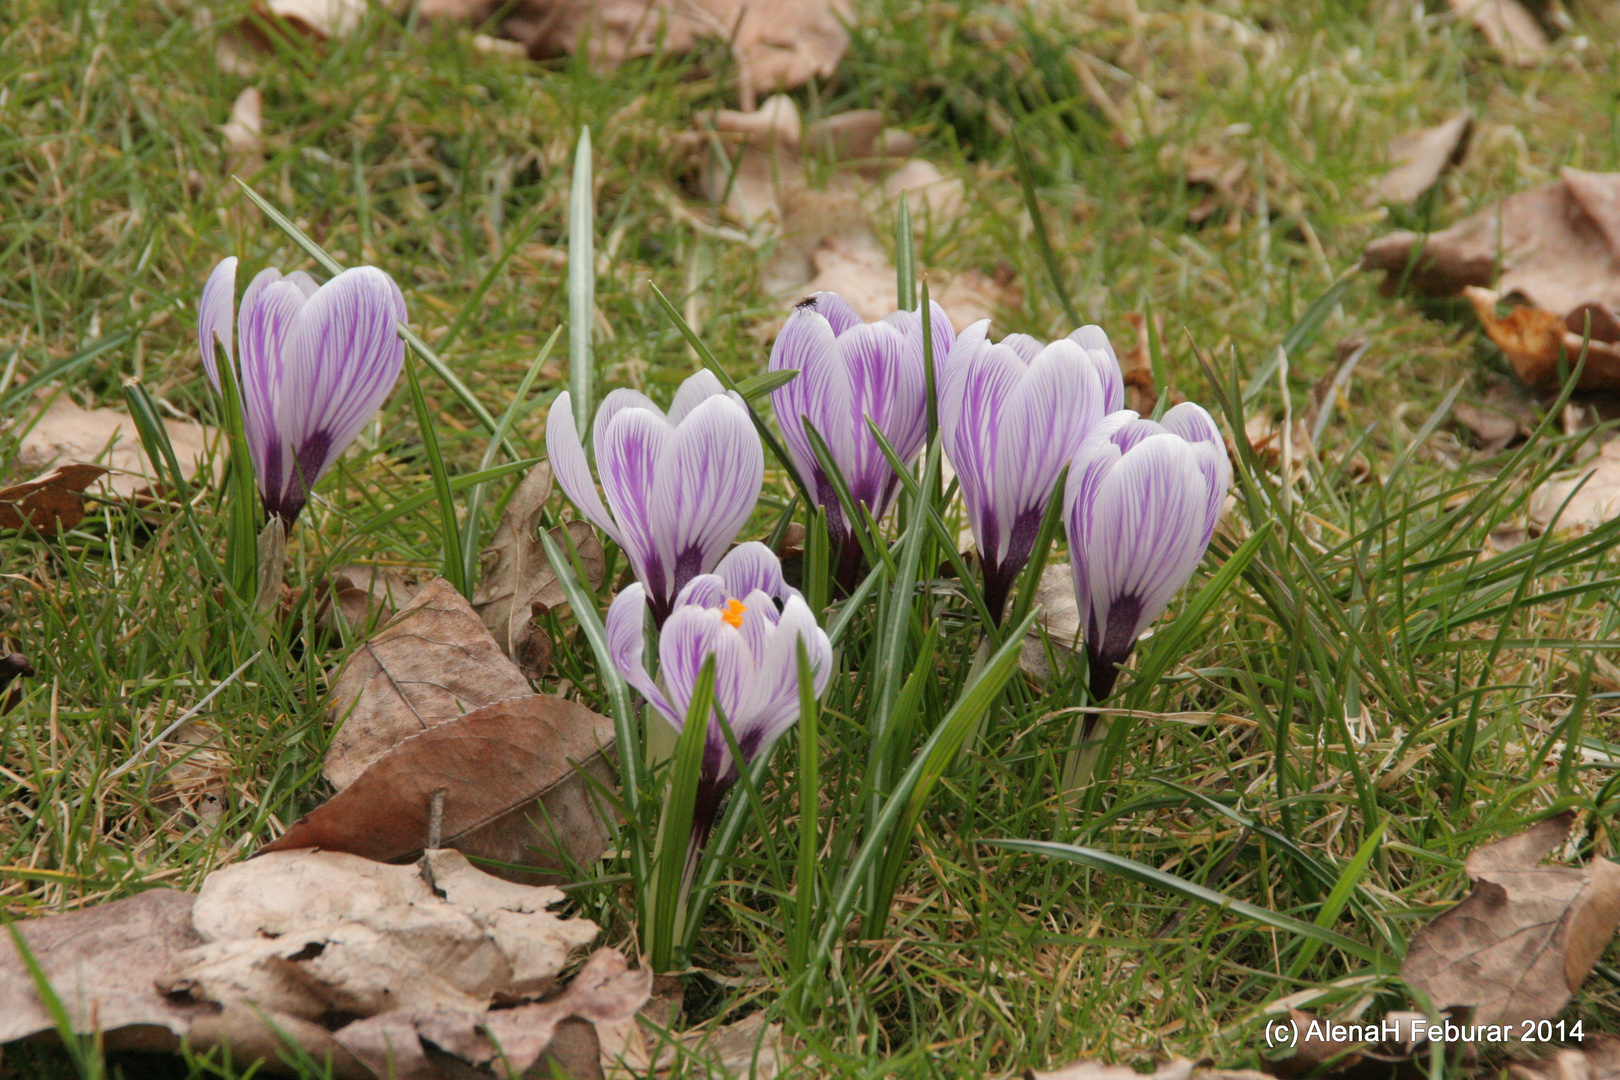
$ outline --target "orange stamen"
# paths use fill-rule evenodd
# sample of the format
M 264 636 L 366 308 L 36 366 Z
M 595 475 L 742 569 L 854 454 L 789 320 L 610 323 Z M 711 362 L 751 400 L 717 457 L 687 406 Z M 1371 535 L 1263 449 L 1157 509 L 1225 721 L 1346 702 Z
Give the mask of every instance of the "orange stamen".
M 728 600 L 725 608 L 722 613 L 722 620 L 735 628 L 740 628 L 742 624 L 742 618 L 747 609 L 741 602 L 733 598 Z

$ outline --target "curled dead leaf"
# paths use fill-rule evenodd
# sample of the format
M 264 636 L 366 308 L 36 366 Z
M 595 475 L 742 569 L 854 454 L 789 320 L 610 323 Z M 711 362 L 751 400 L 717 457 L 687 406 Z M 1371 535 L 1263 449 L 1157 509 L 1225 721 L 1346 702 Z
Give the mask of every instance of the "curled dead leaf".
M 86 464 L 70 464 L 56 467 L 46 474 L 29 481 L 0 488 L 0 528 L 19 529 L 29 527 L 44 535 L 52 535 L 78 525 L 85 516 L 83 493 L 88 486 L 107 474 L 108 470 L 102 466 Z
M 530 695 L 528 682 L 492 639 L 465 599 L 442 577 L 429 581 L 391 622 L 355 650 L 335 678 L 328 713 L 331 722 L 340 725 L 328 751 L 323 773 L 341 792 L 371 764 L 403 740 L 481 706 Z
M 1620 864 L 1598 857 L 1585 867 L 1543 865 L 1543 860 L 1566 842 L 1577 819 L 1574 811 L 1546 819 L 1523 833 L 1480 847 L 1467 857 L 1466 870 L 1475 887 L 1469 897 L 1432 921 L 1413 938 L 1401 968 L 1402 979 L 1424 991 L 1436 1007 L 1472 1006 L 1476 1024 L 1511 1024 L 1554 1017 L 1577 989 L 1620 926 Z
M 320 597 L 313 616 L 315 624 L 330 633 L 338 633 L 340 620 L 350 633 L 388 624 L 397 610 L 406 605 L 417 591 L 397 572 L 383 567 L 363 565 L 345 565 L 331 572 L 327 581 L 318 587 Z
M 543 694 L 493 704 L 419 732 L 374 759 L 333 798 L 303 817 L 260 854 L 306 847 L 348 852 L 384 862 L 413 856 L 429 845 L 435 793 L 442 791 L 440 842 L 470 855 L 556 872 L 595 859 L 606 846 L 608 831 L 598 811 L 595 785 L 610 786 L 614 778 L 605 754 L 614 741 L 613 721 L 577 703 Z
M 1549 51 L 1550 44 L 1544 31 L 1527 9 L 1516 0 L 1448 0 L 1449 6 L 1474 26 L 1505 62 L 1520 66 L 1533 66 Z
M 1556 528 L 1594 528 L 1620 515 L 1620 440 L 1611 440 L 1604 443 L 1598 455 L 1578 469 L 1551 477 L 1532 493 L 1528 508 L 1529 520 L 1541 530 Z
M 553 486 L 550 463 L 542 461 L 532 469 L 515 488 L 492 539 L 481 554 L 481 578 L 470 603 L 496 643 L 529 679 L 541 678 L 548 666 L 553 644 L 540 620 L 548 609 L 566 604 L 566 595 L 551 566 L 538 537 L 539 516 Z M 576 520 L 550 530 L 551 538 L 565 553 L 572 542 L 591 588 L 599 588 L 606 574 L 606 556 L 593 528 L 586 521 Z

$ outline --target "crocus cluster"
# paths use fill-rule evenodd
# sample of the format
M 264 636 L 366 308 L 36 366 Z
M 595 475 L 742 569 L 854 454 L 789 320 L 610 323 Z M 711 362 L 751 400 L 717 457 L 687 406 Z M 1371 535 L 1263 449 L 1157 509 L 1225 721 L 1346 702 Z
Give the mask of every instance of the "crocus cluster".
M 223 351 L 225 362 L 238 372 L 244 431 L 265 511 L 290 528 L 297 520 L 314 486 L 364 427 L 391 391 L 403 366 L 404 346 L 396 328 L 407 316 L 403 295 L 388 274 L 369 265 L 346 270 L 320 287 L 303 271 L 284 275 L 272 267 L 261 271 L 246 288 L 238 313 L 234 308 L 237 259 L 230 256 L 218 264 L 207 279 L 199 305 L 198 325 L 203 364 L 216 391 L 221 387 L 216 346 Z

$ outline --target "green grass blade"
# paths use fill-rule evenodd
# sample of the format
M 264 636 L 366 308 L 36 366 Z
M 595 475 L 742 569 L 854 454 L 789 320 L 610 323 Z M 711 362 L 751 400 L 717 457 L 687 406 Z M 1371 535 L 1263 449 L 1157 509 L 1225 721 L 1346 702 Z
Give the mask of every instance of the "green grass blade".
M 444 575 L 462 596 L 471 596 L 465 561 L 462 555 L 461 540 L 447 471 L 439 447 L 433 422 L 412 362 L 407 356 L 404 368 L 424 450 L 436 497 L 441 524 L 443 551 L 442 563 Z
M 1059 260 L 1052 246 L 1049 233 L 1041 211 L 1034 183 L 1032 169 L 1021 137 L 1015 128 L 1011 134 L 1017 168 L 1026 209 L 1029 214 L 1037 248 L 1048 273 L 1049 281 L 1054 294 L 1072 326 L 1078 328 L 1082 321 L 1070 295 Z
M 653 971 L 662 973 L 673 967 L 675 944 L 684 938 L 681 916 L 687 896 L 682 884 L 688 880 L 687 865 L 698 854 L 690 849 L 695 800 L 709 727 L 709 718 L 714 706 L 715 659 L 712 653 L 704 659 L 677 743 L 663 812 L 661 816 L 653 864 L 650 921 L 643 934 Z

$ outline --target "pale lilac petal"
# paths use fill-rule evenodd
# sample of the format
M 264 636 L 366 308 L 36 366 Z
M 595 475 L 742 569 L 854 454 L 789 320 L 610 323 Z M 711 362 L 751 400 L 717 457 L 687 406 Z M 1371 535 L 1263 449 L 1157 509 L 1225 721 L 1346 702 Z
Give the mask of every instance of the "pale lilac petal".
M 650 519 L 660 549 L 673 556 L 671 588 L 677 588 L 692 576 L 712 570 L 753 512 L 763 481 L 763 452 L 759 437 L 744 409 L 729 397 L 714 396 L 697 405 L 670 437 L 657 460 Z
M 1082 553 L 1088 564 L 1087 597 L 1076 597 L 1089 612 L 1088 633 L 1105 635 L 1097 649 L 1103 656 L 1123 656 L 1145 626 L 1160 614 L 1191 575 L 1205 549 L 1202 534 L 1208 500 L 1206 481 L 1187 442 L 1167 433 L 1147 439 L 1128 452 L 1102 479 L 1096 491 L 1089 533 Z M 1128 608 L 1134 616 L 1127 627 L 1110 621 L 1110 614 Z
M 840 335 L 863 322 L 859 315 L 851 305 L 835 292 L 826 291 L 813 294 L 798 305 L 796 310 L 806 310 L 815 312 L 826 319 L 835 335 Z
M 1153 436 L 1165 434 L 1167 430 L 1157 422 L 1131 414 L 1130 418 L 1112 429 L 1111 438 L 1122 453 L 1127 452 L 1140 443 Z
M 1011 349 L 1022 360 L 1027 364 L 1032 362 L 1045 347 L 1041 341 L 1029 335 L 1018 333 L 1006 335 L 998 344 Z
M 793 597 L 784 607 L 780 620 L 759 661 L 749 707 L 748 741 L 738 734 L 739 746 L 749 760 L 755 759 L 799 718 L 797 643 L 803 639 L 812 671 L 812 688 L 817 698 L 824 692 L 832 674 L 832 649 L 827 635 L 816 623 L 813 614 L 801 598 Z
M 347 269 L 311 295 L 297 316 L 283 346 L 285 367 L 278 418 L 285 444 L 295 452 L 298 474 L 291 479 L 306 493 L 363 428 L 393 389 L 403 363 L 404 345 L 397 328 L 408 316 L 400 289 L 387 274 L 371 266 Z M 300 289 L 294 280 L 282 289 Z
M 1011 553 L 1017 563 L 1029 556 L 1023 537 L 1031 544 L 1060 474 L 1087 435 L 1102 419 L 1102 389 L 1083 351 L 1068 339 L 1052 343 L 1032 361 L 1026 375 L 1007 399 L 1001 413 L 1000 438 L 992 481 L 992 495 L 1001 526 L 1008 533 L 1000 550 L 992 554 L 1000 561 Z M 1014 534 L 1020 538 L 1016 546 L 1012 541 Z
M 960 367 L 988 346 L 990 319 L 982 319 L 971 324 L 956 337 L 949 351 L 942 354 L 936 351 L 936 393 L 938 397 L 939 420 L 941 428 L 945 428 L 945 413 L 952 396 L 946 393 L 951 371 Z
M 761 590 L 753 590 L 739 596 L 737 602 L 741 605 L 740 624 L 736 628 L 746 645 L 751 665 L 757 674 L 759 661 L 765 654 L 767 645 L 777 626 L 780 615 L 773 597 Z M 747 717 L 746 703 L 742 717 Z
M 610 657 L 614 666 L 630 685 L 638 691 L 678 730 L 683 726 L 684 712 L 677 712 L 649 674 L 644 663 L 646 601 L 644 588 L 638 583 L 632 583 L 623 590 L 611 604 L 605 619 L 605 629 Z
M 1005 402 L 1022 380 L 1028 368 L 1013 350 L 998 345 L 982 349 L 961 364 L 952 363 L 948 376 L 947 392 L 941 402 L 950 401 L 949 409 L 941 408 L 941 430 L 944 450 L 957 475 L 975 538 L 982 556 L 997 562 L 1006 540 L 994 517 L 997 450 Z
M 223 351 L 226 361 L 234 366 L 235 274 L 238 260 L 234 255 L 221 261 L 210 274 L 204 286 L 198 305 L 198 331 L 202 358 L 206 373 L 216 391 L 222 390 L 215 355 L 216 342 Z
M 238 364 L 244 428 L 260 489 L 275 512 L 282 508 L 284 497 L 291 487 L 298 443 L 292 441 L 283 412 L 287 370 L 286 347 L 290 335 L 310 297 L 305 289 L 273 268 L 264 269 L 249 283 L 241 302 L 238 327 Z M 301 506 L 301 494 L 291 500 Z
M 772 406 L 785 442 L 801 479 L 815 493 L 818 469 L 812 445 L 803 428 L 802 418 L 808 416 L 830 448 L 848 444 L 852 437 L 849 428 L 852 397 L 848 374 L 842 363 L 832 326 L 814 308 L 802 307 L 789 316 L 772 347 L 768 367 L 770 371 L 799 370 L 800 376 L 771 392 Z
M 676 607 L 690 604 L 707 608 L 723 608 L 728 598 L 734 594 L 728 587 L 724 578 L 718 573 L 700 574 L 694 577 L 678 592 L 675 602 Z
M 1210 414 L 1196 403 L 1184 402 L 1173 407 L 1164 414 L 1163 423 L 1165 429 L 1180 436 L 1194 446 L 1196 457 L 1209 485 L 1209 504 L 1204 537 L 1206 545 L 1212 536 L 1231 482 L 1231 467 L 1224 439 Z
M 676 608 L 664 625 L 660 638 L 661 673 L 669 690 L 670 703 L 685 714 L 688 710 L 705 660 L 712 654 L 715 661 L 715 702 L 737 733 L 739 723 L 746 723 L 746 703 L 752 688 L 755 666 L 740 634 L 724 620 L 720 611 L 692 606 Z M 729 769 L 730 755 L 717 720 L 711 717 L 707 739 L 710 755 L 718 753 L 720 763 L 718 774 L 724 777 Z
M 1116 352 L 1106 334 L 1100 326 L 1092 324 L 1079 328 L 1070 334 L 1068 338 L 1085 350 L 1089 361 L 1097 372 L 1104 395 L 1104 411 L 1109 414 L 1124 407 L 1124 387 L 1123 376 Z
M 729 393 L 718 378 L 711 370 L 704 368 L 685 379 L 677 390 L 668 413 L 668 421 L 674 425 L 679 425 L 689 412 L 708 397 Z
M 609 536 L 622 548 L 626 546 L 619 528 L 598 494 L 585 451 L 575 425 L 570 394 L 565 391 L 556 398 L 548 413 L 545 437 L 547 455 L 555 478 L 573 503 L 588 519 Z
M 668 603 L 682 583 L 675 580 L 675 561 L 677 552 L 672 531 L 655 526 L 657 507 L 667 504 L 674 493 L 660 485 L 658 462 L 676 433 L 660 412 L 637 407 L 620 408 L 600 435 L 595 447 L 602 489 L 620 527 L 620 543 L 639 579 L 646 585 L 655 608 Z
M 1179 436 L 1189 443 L 1207 442 L 1224 447 L 1224 442 L 1218 427 L 1208 412 L 1200 406 L 1192 402 L 1183 402 L 1172 407 L 1164 413 L 1161 422 L 1164 429 Z
M 756 541 L 750 541 L 738 545 L 724 555 L 713 572 L 722 579 L 728 595 L 741 597 L 757 589 L 784 602 L 790 595 L 798 595 L 797 591 L 786 584 L 782 574 L 780 561 L 767 545 Z
M 642 393 L 628 388 L 619 388 L 609 392 L 598 407 L 592 426 L 592 440 L 599 456 L 605 440 L 605 432 L 612 421 L 622 410 L 634 408 L 644 410 L 664 420 L 664 411 Z
M 948 315 L 936 300 L 929 301 L 930 315 L 930 328 L 933 341 L 933 354 L 937 368 L 944 364 L 956 342 L 956 336 Z M 915 354 L 920 361 L 923 355 L 921 336 L 922 322 L 920 308 L 915 311 L 900 310 L 884 317 L 884 321 L 893 325 L 905 335 L 909 347 L 915 348 Z M 988 320 L 980 321 L 987 325 Z
M 885 489 L 892 486 L 893 470 L 864 421 L 869 418 L 883 433 L 903 461 L 914 455 L 925 433 L 926 403 L 922 367 L 904 363 L 905 338 L 892 325 L 880 323 L 858 325 L 836 339 L 841 358 L 848 374 L 852 395 L 848 442 L 842 446 L 829 440 L 828 445 L 850 489 L 852 497 L 870 507 L 875 518 L 886 509 Z

